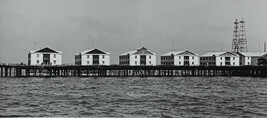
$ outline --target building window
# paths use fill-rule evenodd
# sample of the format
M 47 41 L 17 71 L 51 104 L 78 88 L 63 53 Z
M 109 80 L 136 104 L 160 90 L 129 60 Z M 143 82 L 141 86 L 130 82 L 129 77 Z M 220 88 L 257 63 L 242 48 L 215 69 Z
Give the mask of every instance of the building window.
M 39 64 L 39 60 L 37 60 L 37 64 Z
M 89 59 L 89 57 L 91 56 L 87 55 L 87 59 Z
M 249 61 L 248 64 L 249 65 L 250 65 Z
M 233 57 L 233 60 L 235 60 L 235 57 Z
M 105 55 L 103 55 L 102 58 L 103 60 L 105 57 Z
M 137 65 L 137 61 L 135 61 L 135 65 Z
M 37 54 L 37 58 L 39 58 L 39 54 Z
M 135 59 L 137 59 L 137 56 L 135 56 Z
M 87 61 L 87 64 L 89 64 L 89 61 Z
M 179 59 L 181 59 L 181 56 L 179 56 Z
M 53 63 L 56 64 L 56 60 L 54 60 Z
M 192 65 L 194 65 L 194 62 L 192 62 Z
M 221 59 L 222 61 L 222 56 Z
M 235 65 L 235 62 L 233 62 L 233 65 Z
M 180 60 L 179 62 L 179 66 L 181 64 Z
M 102 64 L 105 64 L 105 61 L 102 61 Z
M 151 61 L 149 61 L 149 64 L 151 64 Z
M 194 56 L 192 56 L 192 59 L 194 59 Z
M 222 65 L 222 62 L 219 64 Z
M 250 59 L 248 56 L 247 59 Z
M 56 58 L 56 54 L 54 54 L 54 58 Z
M 151 56 L 149 56 L 149 59 L 151 59 Z

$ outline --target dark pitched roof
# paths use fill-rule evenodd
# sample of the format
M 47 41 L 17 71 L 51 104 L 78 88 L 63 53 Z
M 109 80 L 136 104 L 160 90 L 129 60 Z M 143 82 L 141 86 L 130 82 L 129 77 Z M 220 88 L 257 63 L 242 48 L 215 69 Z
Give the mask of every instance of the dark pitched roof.
M 58 52 L 54 50 L 47 47 L 42 49 L 41 49 L 35 52 L 43 52 L 54 53 L 58 53 Z
M 148 51 L 147 50 L 147 49 L 143 47 L 138 49 L 137 50 L 134 54 L 149 54 L 153 55 L 153 53 Z
M 92 50 L 91 50 L 85 53 L 86 54 L 106 54 L 106 53 L 98 49 L 94 49 Z

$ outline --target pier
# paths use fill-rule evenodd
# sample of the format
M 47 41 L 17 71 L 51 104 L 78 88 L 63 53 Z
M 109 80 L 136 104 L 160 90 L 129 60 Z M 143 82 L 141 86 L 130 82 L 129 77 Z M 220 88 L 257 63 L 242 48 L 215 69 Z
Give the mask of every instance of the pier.
M 78 66 L 74 65 L 56 66 L 39 66 L 17 65 L 0 65 L 0 77 L 77 77 L 134 77 L 164 77 L 187 76 L 238 76 L 261 77 L 267 77 L 267 66 L 119 66 L 115 65 L 111 66 Z

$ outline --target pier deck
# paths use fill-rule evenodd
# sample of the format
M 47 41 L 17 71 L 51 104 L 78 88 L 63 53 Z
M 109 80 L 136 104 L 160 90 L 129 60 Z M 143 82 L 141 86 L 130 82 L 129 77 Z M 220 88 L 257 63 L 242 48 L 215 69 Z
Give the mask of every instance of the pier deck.
M 170 76 L 168 77 L 175 76 L 242 76 L 263 77 L 267 77 L 267 66 L 116 66 L 118 65 L 110 66 L 78 66 L 74 65 L 56 66 L 39 66 L 17 65 L 0 65 L 0 77 L 70 77 L 74 76 L 83 77 L 128 77 L 132 76 L 147 77 L 164 77 Z

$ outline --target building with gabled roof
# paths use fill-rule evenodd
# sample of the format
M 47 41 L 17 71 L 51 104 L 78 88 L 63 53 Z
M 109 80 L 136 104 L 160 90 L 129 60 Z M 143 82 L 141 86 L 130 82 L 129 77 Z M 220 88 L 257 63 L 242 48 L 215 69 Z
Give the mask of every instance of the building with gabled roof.
M 183 51 L 172 51 L 165 54 L 161 55 L 161 65 L 169 65 L 186 66 L 195 66 L 199 65 L 199 55 L 195 53 L 185 50 Z
M 89 49 L 79 53 L 75 55 L 75 65 L 110 65 L 110 54 L 109 52 L 105 52 L 100 50 L 96 48 L 92 49 Z
M 48 47 L 44 47 L 46 48 L 36 49 L 38 50 L 33 50 L 29 51 L 28 56 L 28 65 L 62 65 L 62 52 L 60 51 L 58 51 Z
M 258 59 L 264 55 L 267 54 L 265 51 L 265 53 L 263 52 L 239 52 L 237 53 L 240 57 L 240 65 L 258 65 L 259 61 Z
M 129 51 L 125 53 L 119 55 L 119 64 L 122 65 L 141 65 L 143 66 L 148 65 L 155 66 L 156 64 L 156 54 L 150 51 L 149 51 L 144 47 L 140 48 L 137 48 L 139 49 Z
M 211 66 L 239 66 L 239 56 L 238 54 L 226 51 L 224 52 L 211 52 L 204 54 L 200 56 L 200 65 Z
M 260 58 L 259 56 L 258 61 L 257 65 L 267 65 L 267 52 L 264 53 L 266 54 L 263 54 Z

